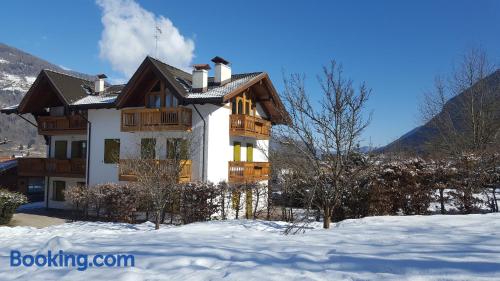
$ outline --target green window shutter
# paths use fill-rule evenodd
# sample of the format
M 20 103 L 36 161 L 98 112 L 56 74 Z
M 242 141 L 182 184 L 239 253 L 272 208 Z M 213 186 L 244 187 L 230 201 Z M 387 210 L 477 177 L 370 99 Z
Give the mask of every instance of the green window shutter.
M 145 139 L 141 139 L 141 158 L 144 159 L 155 159 L 156 157 L 156 139 L 150 138 L 143 138 Z
M 65 200 L 64 195 L 65 185 L 66 185 L 64 181 L 54 181 L 53 184 L 53 200 L 56 201 L 63 201 Z
M 67 159 L 67 141 L 55 141 L 55 150 L 54 155 L 56 159 Z
M 247 143 L 246 157 L 246 161 L 249 162 L 253 162 L 253 144 L 249 143 Z
M 167 159 L 188 160 L 189 158 L 189 147 L 188 142 L 186 139 L 176 138 L 170 138 L 168 139 L 167 140 Z
M 234 142 L 233 147 L 233 161 L 241 161 L 241 143 L 239 142 Z
M 185 139 L 179 139 L 180 158 L 182 160 L 188 160 L 189 158 L 189 145 L 187 140 Z
M 118 163 L 118 162 L 120 155 L 120 139 L 105 139 L 104 150 L 104 163 L 109 164 Z

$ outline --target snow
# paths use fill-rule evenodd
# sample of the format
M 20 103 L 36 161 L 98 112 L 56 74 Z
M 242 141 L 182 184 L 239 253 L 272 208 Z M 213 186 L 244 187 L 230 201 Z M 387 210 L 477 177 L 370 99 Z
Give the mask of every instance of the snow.
M 240 220 L 199 223 L 176 227 L 164 225 L 158 232 L 150 222 L 138 225 L 92 222 L 75 222 L 39 229 L 27 227 L 0 227 L 0 275 L 3 280 L 51 280 L 55 279 L 76 280 L 155 280 L 159 279 L 178 280 L 405 280 L 500 280 L 500 214 L 477 215 L 385 217 L 371 217 L 332 224 L 332 230 L 323 230 L 318 222 L 310 225 L 305 233 L 285 236 L 281 234 L 288 224 L 281 222 Z M 9 252 L 13 249 L 32 254 L 45 252 L 50 249 L 84 254 L 109 253 L 135 254 L 135 267 L 121 268 L 90 268 L 82 272 L 72 268 L 9 268 Z
M 16 91 L 25 92 L 30 88 L 32 83 L 36 80 L 36 77 L 30 76 L 21 76 L 7 73 L 3 72 L 4 73 L 0 72 L 0 89 L 10 91 Z
M 0 58 L 0 64 L 7 64 L 10 62 L 4 59 Z

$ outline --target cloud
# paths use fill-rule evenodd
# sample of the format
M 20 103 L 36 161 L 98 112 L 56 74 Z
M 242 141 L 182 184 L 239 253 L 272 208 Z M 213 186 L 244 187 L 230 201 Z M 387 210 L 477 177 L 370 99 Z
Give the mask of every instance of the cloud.
M 194 56 L 194 43 L 192 39 L 184 37 L 169 19 L 162 16 L 157 16 L 151 12 L 146 10 L 132 0 L 97 0 L 96 2 L 102 11 L 102 16 L 101 20 L 104 27 L 99 43 L 100 55 L 101 59 L 111 62 L 112 69 L 123 74 L 127 77 L 131 76 L 145 57 L 149 55 L 156 57 L 155 46 L 155 27 L 158 26 L 161 30 L 158 40 L 158 49 L 157 53 L 159 59 L 182 69 L 188 69 Z

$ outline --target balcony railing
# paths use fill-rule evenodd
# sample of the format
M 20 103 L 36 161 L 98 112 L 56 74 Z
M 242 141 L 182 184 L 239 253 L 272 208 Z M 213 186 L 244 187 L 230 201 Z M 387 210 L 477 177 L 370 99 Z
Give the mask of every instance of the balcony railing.
M 258 117 L 246 115 L 232 114 L 230 117 L 230 136 L 240 136 L 251 137 L 259 139 L 269 139 L 271 130 L 271 122 Z
M 151 165 L 161 165 L 166 168 L 173 165 L 174 161 L 170 160 L 146 160 L 124 159 L 120 159 L 119 164 L 119 181 L 137 181 L 136 173 L 139 171 L 146 170 L 153 172 L 164 173 L 167 177 L 171 172 L 167 169 L 156 169 Z M 177 162 L 180 166 L 179 178 L 179 182 L 191 182 L 192 160 L 182 160 Z M 175 175 L 175 172 L 171 173 Z
M 42 158 L 18 158 L 18 175 L 23 176 L 46 176 L 61 177 L 84 178 L 86 169 L 86 159 L 64 159 Z
M 268 180 L 270 172 L 270 167 L 269 162 L 245 162 L 229 161 L 229 173 L 228 175 L 229 183 L 253 183 L 261 181 Z
M 177 107 L 175 108 L 145 108 L 123 109 L 121 112 L 121 131 L 125 132 L 140 131 L 160 131 L 177 130 L 184 131 L 191 130 L 192 124 L 192 111 L 190 108 L 182 107 Z
M 37 120 L 38 122 L 38 131 L 40 135 L 53 135 L 76 134 L 86 134 L 87 128 L 87 124 L 86 120 L 82 117 L 78 115 L 71 116 L 39 116 Z

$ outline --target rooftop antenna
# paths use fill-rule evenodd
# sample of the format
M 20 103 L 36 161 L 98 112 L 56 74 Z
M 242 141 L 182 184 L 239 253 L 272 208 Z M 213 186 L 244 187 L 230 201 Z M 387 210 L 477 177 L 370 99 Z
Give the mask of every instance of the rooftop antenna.
M 158 60 L 158 42 L 160 34 L 162 34 L 162 31 L 158 25 L 159 24 L 156 24 L 155 29 L 155 36 L 154 34 L 155 42 L 155 56 Z

